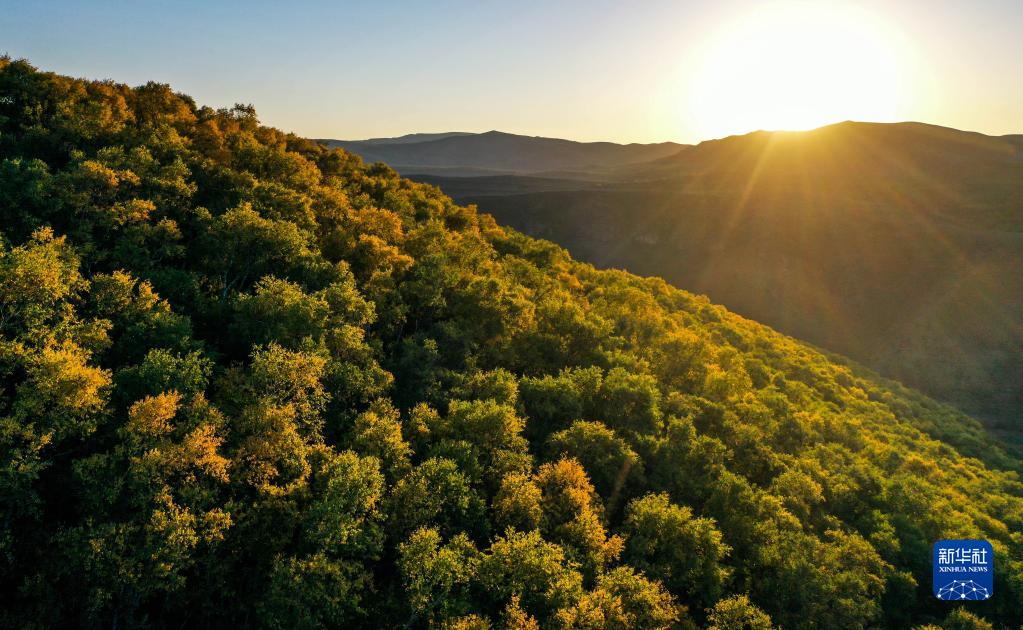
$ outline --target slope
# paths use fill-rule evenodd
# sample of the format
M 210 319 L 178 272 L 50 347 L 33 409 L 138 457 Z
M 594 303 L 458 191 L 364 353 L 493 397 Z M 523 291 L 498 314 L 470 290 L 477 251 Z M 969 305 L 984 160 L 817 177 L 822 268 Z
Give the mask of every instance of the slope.
M 704 143 L 664 160 L 626 169 L 628 177 L 657 180 L 597 187 L 564 182 L 543 188 L 511 180 L 498 189 L 485 180 L 434 177 L 428 180 L 493 214 L 502 223 L 557 242 L 585 261 L 665 278 L 791 334 L 855 358 L 888 375 L 926 391 L 1019 436 L 1023 397 L 1023 258 L 1023 145 L 1016 136 L 998 138 L 916 123 L 890 124 L 845 123 L 805 133 L 757 133 Z
M 1002 624 L 1021 623 L 1023 492 L 1016 460 L 992 445 L 976 423 L 949 408 L 656 279 L 593 269 L 551 243 L 524 236 L 384 167 L 260 125 L 250 107 L 213 111 L 156 83 L 137 87 L 67 78 L 4 59 L 0 61 L 0 379 L 0 624 L 6 627 L 74 626 L 149 627 L 482 627 L 497 623 L 519 627 L 732 627 L 737 618 L 760 627 L 900 627 L 977 614 Z M 929 594 L 930 543 L 943 537 L 985 537 L 995 544 L 996 597 L 952 613 Z

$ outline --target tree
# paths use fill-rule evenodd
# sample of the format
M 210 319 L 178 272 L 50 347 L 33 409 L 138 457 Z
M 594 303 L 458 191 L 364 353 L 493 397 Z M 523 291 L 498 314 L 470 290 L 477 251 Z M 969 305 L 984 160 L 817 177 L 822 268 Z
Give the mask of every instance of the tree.
M 627 501 L 644 483 L 643 461 L 624 439 L 620 438 L 611 430 L 599 422 L 576 421 L 567 429 L 552 434 L 547 441 L 547 449 L 553 456 L 573 458 L 581 464 L 599 495 L 606 500 L 609 512 L 614 513 L 617 506 Z
M 259 624 L 272 628 L 320 628 L 341 627 L 364 620 L 367 612 L 362 606 L 362 599 L 369 586 L 370 576 L 344 562 L 334 561 L 320 553 L 306 558 L 282 558 L 275 562 L 270 578 L 270 584 L 265 596 L 258 604 Z
M 305 340 L 319 340 L 325 332 L 331 307 L 322 297 L 305 294 L 298 284 L 266 275 L 256 283 L 253 294 L 239 294 L 236 303 L 237 316 L 233 327 L 235 334 L 249 346 L 272 342 L 291 349 L 299 349 Z
M 384 515 L 380 510 L 385 485 L 378 460 L 372 457 L 361 457 L 351 452 L 343 452 L 337 455 L 329 455 L 310 483 L 317 499 L 305 511 L 304 540 L 313 549 L 325 552 L 336 558 L 375 560 L 382 551 L 384 533 L 381 525 Z
M 714 630 L 772 630 L 771 618 L 751 603 L 746 595 L 737 595 L 718 601 L 708 613 L 709 629 Z
M 211 278 L 217 278 L 221 298 L 226 298 L 232 292 L 244 290 L 263 277 L 274 273 L 301 276 L 304 265 L 315 265 L 315 257 L 309 249 L 307 238 L 293 222 L 264 219 L 250 207 L 243 205 L 228 211 L 222 215 L 212 219 L 207 233 L 195 244 L 198 251 L 198 260 L 202 261 Z
M 940 626 L 945 630 L 991 630 L 994 626 L 982 618 L 961 607 L 953 610 L 946 617 Z
M 473 489 L 454 461 L 431 457 L 418 466 L 394 485 L 389 499 L 390 529 L 394 537 L 403 540 L 421 527 L 434 525 L 442 535 L 449 536 L 467 531 L 475 536 L 486 532 L 485 508 L 482 500 Z
M 683 626 L 689 621 L 684 607 L 678 605 L 674 597 L 669 594 L 660 583 L 650 580 L 630 567 L 622 566 L 614 569 L 598 577 L 595 593 L 602 593 L 607 595 L 597 596 L 598 600 L 608 598 L 604 601 L 614 602 L 612 610 L 621 618 L 620 624 L 628 627 L 647 628 L 671 628 Z
M 327 456 L 310 480 L 311 488 L 319 498 L 309 507 L 300 526 L 302 544 L 287 554 L 281 552 L 273 559 L 267 591 L 260 604 L 260 624 L 271 627 L 336 627 L 364 619 L 367 613 L 365 594 L 371 590 L 373 581 L 371 567 L 383 550 L 382 514 L 377 510 L 382 497 L 384 482 L 377 459 L 360 457 L 351 451 Z
M 608 535 L 603 523 L 603 508 L 583 469 L 575 460 L 563 459 L 555 463 L 541 465 L 535 476 L 535 483 L 541 493 L 541 509 L 540 528 L 546 538 L 561 545 L 570 559 L 580 564 L 586 576 L 596 575 L 609 563 L 616 559 L 621 552 L 623 542 L 620 536 Z
M 375 402 L 370 409 L 357 416 L 353 432 L 352 446 L 360 453 L 374 456 L 382 461 L 385 469 L 392 480 L 400 478 L 409 471 L 412 449 L 403 437 L 399 412 L 385 398 Z
M 667 494 L 651 494 L 631 502 L 626 510 L 624 529 L 627 534 L 625 558 L 633 566 L 663 583 L 670 592 L 678 596 L 682 601 L 705 607 L 716 601 L 729 572 L 720 563 L 729 550 L 712 520 L 694 517 L 690 508 L 672 504 Z
M 456 535 L 447 543 L 442 545 L 440 536 L 436 529 L 418 529 L 406 542 L 400 543 L 398 564 L 405 590 L 412 612 L 408 624 L 420 620 L 435 622 L 448 620 L 470 613 L 473 603 L 469 587 L 475 578 L 480 554 L 470 540 L 463 534 Z
M 102 411 L 106 401 L 106 394 L 111 382 L 111 376 L 109 372 L 89 364 L 90 354 L 72 341 L 56 345 L 46 344 L 36 356 L 27 359 L 25 367 L 28 376 L 20 391 L 15 406 L 16 414 L 26 419 L 30 417 L 38 420 L 41 429 L 52 433 L 53 439 L 59 440 L 72 436 L 82 436 L 96 429 L 97 414 Z
M 498 527 L 505 528 L 513 528 L 519 531 L 530 531 L 539 527 L 543 517 L 542 492 L 531 476 L 520 473 L 509 473 L 503 478 L 494 498 L 492 508 L 494 524 Z
M 54 324 L 53 318 L 59 315 L 57 307 L 86 286 L 78 270 L 79 262 L 72 248 L 68 246 L 64 238 L 55 236 L 51 230 L 42 228 L 33 233 L 31 240 L 26 244 L 6 252 L 0 249 L 0 329 L 9 335 L 19 335 L 36 331 L 46 323 Z
M 478 571 L 480 582 L 492 599 L 500 603 L 511 602 L 513 597 L 518 597 L 523 610 L 535 617 L 542 624 L 560 609 L 573 605 L 582 595 L 582 576 L 568 565 L 564 552 L 559 546 L 544 540 L 538 531 L 525 533 L 508 530 L 503 536 L 499 536 L 481 558 Z
M 661 421 L 661 395 L 654 378 L 645 374 L 632 374 L 621 368 L 615 368 L 608 372 L 602 383 L 599 395 L 600 415 L 596 416 L 604 421 L 612 428 L 625 434 L 649 434 L 657 431 Z
M 438 417 L 433 425 L 429 427 L 432 436 L 440 448 L 458 448 L 457 442 L 467 446 L 464 465 L 468 468 L 472 467 L 493 487 L 497 485 L 505 473 L 527 471 L 532 461 L 528 453 L 528 443 L 522 435 L 523 421 L 511 406 L 499 404 L 493 400 L 478 400 L 468 401 L 452 400 L 449 405 L 448 414 L 442 418 Z

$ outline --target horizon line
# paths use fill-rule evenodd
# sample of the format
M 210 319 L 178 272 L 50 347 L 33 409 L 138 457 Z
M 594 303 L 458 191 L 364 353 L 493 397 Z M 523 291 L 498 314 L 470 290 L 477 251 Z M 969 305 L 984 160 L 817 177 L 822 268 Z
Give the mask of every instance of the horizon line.
M 494 128 L 484 131 L 470 131 L 458 130 L 435 132 L 416 131 L 392 136 L 375 136 L 361 139 L 333 138 L 322 136 L 309 138 L 315 141 L 357 143 L 397 140 L 417 136 L 444 136 L 423 141 L 423 143 L 434 142 L 462 136 L 478 136 L 490 134 L 499 134 L 533 139 L 562 141 L 580 144 L 612 144 L 622 146 L 638 145 L 643 146 L 652 146 L 662 144 L 675 144 L 681 146 L 696 146 L 703 143 L 712 142 L 762 133 L 782 133 L 791 134 L 810 133 L 837 126 L 852 124 L 879 125 L 918 125 L 946 129 L 960 132 L 980 135 L 992 138 L 1002 138 L 1023 135 L 1023 130 L 1017 133 L 993 134 L 984 132 L 917 120 L 876 121 L 847 119 L 825 124 L 808 129 L 769 129 L 761 128 L 715 137 L 706 138 L 693 142 L 683 142 L 676 140 L 665 140 L 649 142 L 621 142 L 613 140 L 578 140 L 567 137 L 529 134 L 504 131 Z

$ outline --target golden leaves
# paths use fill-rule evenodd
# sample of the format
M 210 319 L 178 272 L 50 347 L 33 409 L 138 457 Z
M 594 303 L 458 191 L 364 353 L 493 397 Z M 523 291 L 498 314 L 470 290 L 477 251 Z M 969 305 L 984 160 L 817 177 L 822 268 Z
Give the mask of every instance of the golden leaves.
M 89 353 L 72 342 L 68 341 L 61 344 L 52 344 L 45 347 L 30 362 L 28 368 L 30 379 L 34 387 L 34 395 L 39 403 L 74 416 L 80 416 L 99 411 L 105 405 L 105 391 L 112 381 L 109 371 L 88 365 Z
M 168 392 L 148 397 L 133 404 L 129 411 L 129 418 L 126 428 L 130 433 L 147 438 L 155 438 L 165 436 L 173 430 L 170 420 L 175 416 L 181 396 L 176 392 Z

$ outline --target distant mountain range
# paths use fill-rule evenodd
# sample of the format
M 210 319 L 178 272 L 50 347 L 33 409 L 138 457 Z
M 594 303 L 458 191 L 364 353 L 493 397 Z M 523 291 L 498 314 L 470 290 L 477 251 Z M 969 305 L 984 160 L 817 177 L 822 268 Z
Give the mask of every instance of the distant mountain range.
M 594 142 L 584 143 L 558 139 L 517 135 L 495 131 L 477 134 L 457 132 L 429 134 L 413 134 L 395 138 L 382 138 L 358 141 L 320 140 L 330 146 L 343 148 L 359 155 L 365 160 L 386 162 L 402 174 L 463 175 L 497 174 L 574 176 L 586 179 L 608 176 L 624 166 L 641 164 L 675 155 L 687 146 L 669 142 L 654 144 L 619 144 L 608 142 Z
M 565 245 L 575 256 L 598 265 L 664 277 L 680 287 L 704 293 L 738 312 L 829 349 L 840 352 L 1011 431 L 1023 425 L 1023 135 L 995 137 L 918 123 L 880 124 L 846 122 L 809 132 L 758 132 L 693 145 L 584 143 L 495 133 L 338 143 L 368 159 L 386 161 L 404 174 L 438 185 L 462 203 L 474 203 L 506 225 Z

